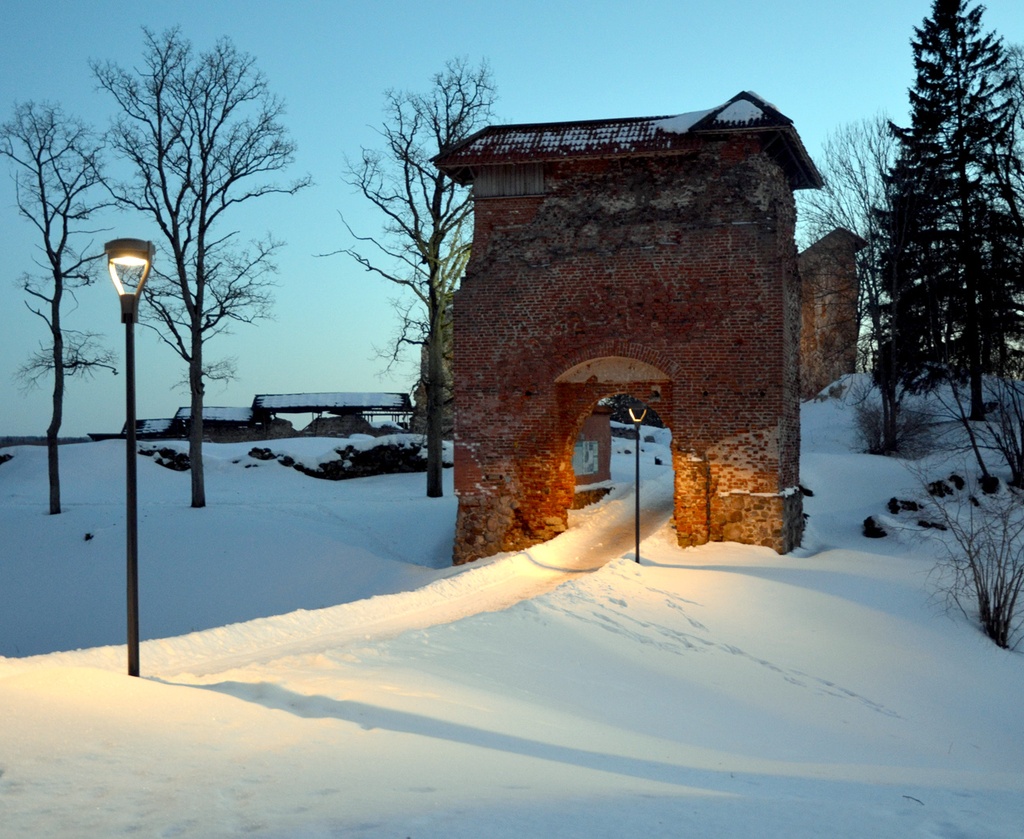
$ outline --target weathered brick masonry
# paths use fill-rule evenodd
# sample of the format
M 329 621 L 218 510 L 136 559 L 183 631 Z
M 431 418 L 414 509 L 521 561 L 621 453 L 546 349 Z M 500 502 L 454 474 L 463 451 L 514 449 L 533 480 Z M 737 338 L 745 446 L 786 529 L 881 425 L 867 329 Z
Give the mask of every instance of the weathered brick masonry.
M 836 229 L 799 254 L 798 265 L 802 283 L 801 380 L 801 395 L 803 399 L 812 398 L 843 375 L 855 371 L 859 325 L 857 310 L 859 287 L 856 269 L 856 254 L 866 243 L 859 236 L 845 229 Z
M 455 303 L 456 488 L 459 501 L 455 563 L 541 542 L 564 530 L 575 484 L 571 463 L 577 433 L 599 398 L 627 391 L 652 405 L 672 431 L 676 491 L 675 526 L 681 546 L 722 539 L 769 546 L 783 553 L 799 543 L 803 525 L 799 479 L 799 363 L 801 292 L 796 266 L 793 189 L 821 185 L 789 120 L 755 96 L 742 94 L 719 108 L 682 118 L 538 126 L 496 126 L 437 159 L 439 167 L 465 182 L 477 180 L 473 256 Z

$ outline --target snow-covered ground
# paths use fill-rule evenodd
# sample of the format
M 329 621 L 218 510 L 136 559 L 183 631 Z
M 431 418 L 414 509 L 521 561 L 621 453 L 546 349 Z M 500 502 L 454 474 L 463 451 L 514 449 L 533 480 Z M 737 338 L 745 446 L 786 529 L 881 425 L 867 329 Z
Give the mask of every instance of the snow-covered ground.
M 643 562 L 633 562 L 633 458 L 621 440 L 613 464 L 615 490 L 604 502 L 572 516 L 570 532 L 546 544 L 456 570 L 448 566 L 455 508 L 449 481 L 445 500 L 424 499 L 422 474 L 326 483 L 247 456 L 248 446 L 210 445 L 207 456 L 208 508 L 188 507 L 188 476 L 140 459 L 141 680 L 125 676 L 123 443 L 89 443 L 62 448 L 65 514 L 46 516 L 45 450 L 19 447 L 0 469 L 0 694 L 0 835 L 14 837 L 192 836 L 313 837 L 894 837 L 1017 837 L 1024 829 L 1024 656 L 999 650 L 933 590 L 937 545 L 907 533 L 869 541 L 860 532 L 865 516 L 884 514 L 888 498 L 913 494 L 916 481 L 897 461 L 853 453 L 849 408 L 831 401 L 805 405 L 802 484 L 812 490 L 805 546 L 790 555 L 727 543 L 680 550 L 668 525 L 673 480 L 663 444 L 643 447 Z M 271 443 L 302 461 L 328 453 L 334 440 Z

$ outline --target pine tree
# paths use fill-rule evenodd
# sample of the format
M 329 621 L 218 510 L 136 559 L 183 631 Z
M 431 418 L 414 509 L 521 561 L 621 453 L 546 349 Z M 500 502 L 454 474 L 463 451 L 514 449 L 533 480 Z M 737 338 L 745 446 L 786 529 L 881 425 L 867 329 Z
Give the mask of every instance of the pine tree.
M 1005 269 L 1009 261 L 998 245 L 1000 233 L 999 191 L 995 176 L 999 156 L 1009 152 L 1012 113 L 1002 40 L 981 30 L 982 6 L 967 7 L 967 0 L 934 0 L 931 14 L 916 31 L 912 42 L 917 82 L 910 91 L 911 127 L 896 130 L 910 165 L 917 173 L 927 173 L 927 197 L 935 212 L 919 213 L 910 222 L 918 225 L 911 235 L 919 260 L 913 293 L 927 317 L 917 321 L 916 337 L 922 358 L 932 357 L 965 372 L 970 382 L 971 418 L 984 417 L 982 375 L 995 369 L 1006 353 L 1006 341 L 1021 326 L 1006 321 L 1016 289 Z

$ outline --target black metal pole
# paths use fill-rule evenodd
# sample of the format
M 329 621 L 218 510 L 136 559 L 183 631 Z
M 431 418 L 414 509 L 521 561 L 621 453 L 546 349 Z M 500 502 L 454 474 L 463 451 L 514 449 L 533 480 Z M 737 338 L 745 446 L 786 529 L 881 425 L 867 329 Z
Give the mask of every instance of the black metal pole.
M 136 411 L 134 331 L 134 304 L 131 312 L 121 311 L 126 327 L 126 512 L 127 602 L 128 676 L 139 676 L 139 639 L 137 501 Z
M 641 426 L 639 420 L 635 424 L 636 434 L 635 503 L 635 559 L 636 563 L 640 564 L 640 464 Z

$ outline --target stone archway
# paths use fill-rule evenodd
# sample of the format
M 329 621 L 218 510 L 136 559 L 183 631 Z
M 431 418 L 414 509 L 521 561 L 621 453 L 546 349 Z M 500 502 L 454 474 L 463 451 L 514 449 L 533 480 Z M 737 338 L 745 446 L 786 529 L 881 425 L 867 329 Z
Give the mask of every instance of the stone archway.
M 616 356 L 606 356 L 577 363 L 554 379 L 556 384 L 580 384 L 595 383 L 604 385 L 629 384 L 640 382 L 664 383 L 670 380 L 670 376 L 653 365 L 641 360 Z
M 582 412 L 604 395 L 624 390 L 657 398 L 659 413 L 672 430 L 676 529 L 682 546 L 724 538 L 787 551 L 798 543 L 803 526 L 799 482 L 799 396 L 800 284 L 796 268 L 793 190 L 821 184 L 789 120 L 753 95 L 743 94 L 690 123 L 656 118 L 542 126 L 494 126 L 437 159 L 438 168 L 476 187 L 473 252 L 454 305 L 455 463 L 459 508 L 454 554 L 456 563 L 535 544 L 564 530 L 573 490 L 571 451 Z
M 606 398 L 620 394 L 628 394 L 661 412 L 670 407 L 672 390 L 671 377 L 659 368 L 645 361 L 619 356 L 601 356 L 575 364 L 555 377 L 554 383 L 559 415 L 566 419 L 565 438 L 566 453 L 570 455 L 578 433 L 597 405 Z

